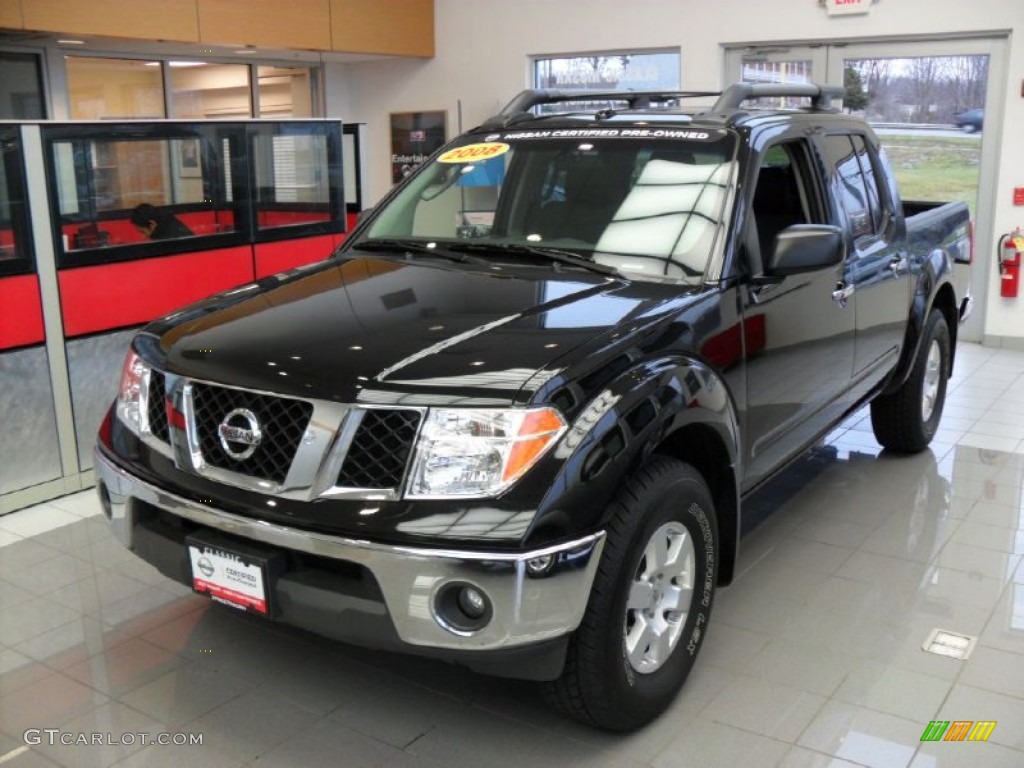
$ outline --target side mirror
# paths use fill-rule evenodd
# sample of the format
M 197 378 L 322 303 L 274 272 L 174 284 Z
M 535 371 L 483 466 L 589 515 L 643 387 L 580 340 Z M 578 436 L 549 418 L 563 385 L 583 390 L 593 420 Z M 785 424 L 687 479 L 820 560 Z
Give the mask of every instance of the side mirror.
M 841 263 L 845 257 L 845 244 L 842 230 L 834 225 L 793 225 L 779 232 L 775 239 L 772 251 L 765 270 L 768 276 L 779 277 L 822 269 Z

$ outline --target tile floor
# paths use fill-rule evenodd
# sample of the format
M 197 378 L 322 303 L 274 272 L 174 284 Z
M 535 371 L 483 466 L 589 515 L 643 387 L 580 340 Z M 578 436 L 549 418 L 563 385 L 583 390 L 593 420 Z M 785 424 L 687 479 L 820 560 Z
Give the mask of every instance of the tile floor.
M 438 663 L 346 647 L 232 613 L 193 596 L 126 552 L 111 538 L 91 491 L 0 518 L 0 765 L 89 767 L 378 766 L 549 766 L 911 766 L 921 768 L 1024 766 L 1024 412 L 1024 354 L 961 344 L 958 372 L 951 384 L 943 425 L 930 451 L 914 457 L 883 456 L 871 435 L 866 413 L 857 414 L 749 504 L 740 577 L 720 594 L 701 659 L 676 704 L 658 721 L 635 735 L 617 736 L 586 730 L 550 713 L 531 684 L 490 679 Z M 988 742 L 921 742 L 930 720 L 997 721 Z M 920 648 L 933 627 L 976 636 L 978 643 L 967 662 L 926 653 Z M 26 745 L 25 729 L 48 729 L 71 735 L 111 734 L 129 744 L 51 745 L 45 732 Z M 202 745 L 144 745 L 141 741 L 162 733 L 202 734 Z

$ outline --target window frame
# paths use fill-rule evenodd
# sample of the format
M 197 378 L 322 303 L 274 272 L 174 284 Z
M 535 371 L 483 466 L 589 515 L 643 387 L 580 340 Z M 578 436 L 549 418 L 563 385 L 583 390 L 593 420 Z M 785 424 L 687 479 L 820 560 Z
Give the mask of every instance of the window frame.
M 17 125 L 0 126 L 0 150 L 3 154 L 4 176 L 7 186 L 7 196 L 11 204 L 11 220 L 12 238 L 16 246 L 14 258 L 0 260 L 0 278 L 32 274 L 36 273 L 35 247 L 28 201 L 27 176 L 24 153 L 21 148 L 21 135 Z M 8 166 L 7 158 L 14 158 L 14 162 Z M 15 200 L 19 201 L 17 205 L 13 204 Z

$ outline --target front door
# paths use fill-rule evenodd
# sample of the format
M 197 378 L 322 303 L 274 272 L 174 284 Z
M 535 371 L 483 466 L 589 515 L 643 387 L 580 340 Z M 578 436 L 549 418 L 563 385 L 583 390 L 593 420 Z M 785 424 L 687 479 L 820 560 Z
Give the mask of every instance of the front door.
M 751 284 L 745 292 L 744 325 L 749 329 L 747 346 L 746 479 L 744 491 L 756 485 L 785 460 L 802 450 L 848 407 L 846 396 L 853 368 L 855 324 L 855 311 L 848 262 L 834 267 L 788 276 L 775 283 Z M 763 152 L 742 247 L 750 275 L 761 275 L 779 231 L 795 224 L 828 223 L 828 214 L 814 168 L 811 145 L 803 137 L 775 142 Z

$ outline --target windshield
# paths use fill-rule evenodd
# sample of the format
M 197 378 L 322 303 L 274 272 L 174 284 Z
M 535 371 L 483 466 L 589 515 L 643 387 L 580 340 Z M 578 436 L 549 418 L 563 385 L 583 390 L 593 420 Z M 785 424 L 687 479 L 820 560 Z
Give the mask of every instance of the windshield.
M 434 248 L 472 243 L 474 254 L 494 249 L 494 256 L 511 262 L 528 247 L 534 256 L 548 249 L 575 254 L 611 267 L 631 278 L 700 282 L 717 247 L 721 247 L 723 224 L 734 176 L 734 137 L 723 130 L 639 129 L 618 129 L 515 131 L 467 137 L 431 161 L 378 214 L 375 221 L 355 247 L 377 240 L 417 241 Z

